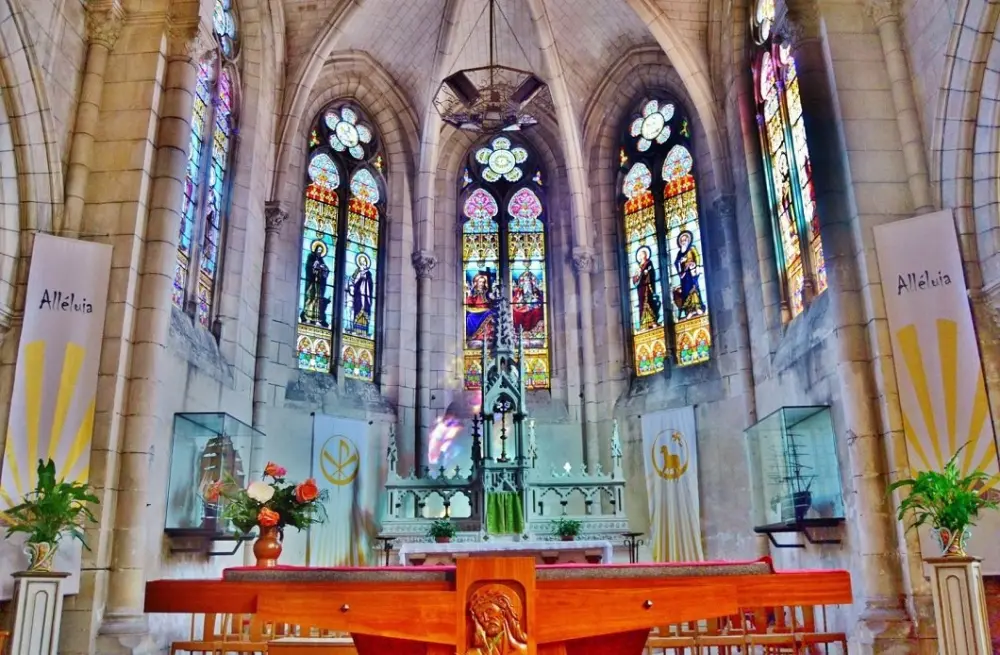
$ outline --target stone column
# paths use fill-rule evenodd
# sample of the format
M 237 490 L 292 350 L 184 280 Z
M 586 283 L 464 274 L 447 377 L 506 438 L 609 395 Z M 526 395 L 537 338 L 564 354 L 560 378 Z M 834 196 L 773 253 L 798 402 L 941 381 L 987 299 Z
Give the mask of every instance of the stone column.
M 131 635 L 145 633 L 146 618 L 143 612 L 144 594 L 144 564 L 149 554 L 145 536 L 147 530 L 147 491 L 152 441 L 158 438 L 161 453 L 169 453 L 170 425 L 160 404 L 164 396 L 164 376 L 168 365 L 166 348 L 172 311 L 172 288 L 190 134 L 190 125 L 196 76 L 195 59 L 208 47 L 196 24 L 182 26 L 169 27 L 169 48 L 152 183 L 151 204 L 147 224 L 136 315 L 132 363 L 129 379 L 124 434 L 121 446 L 111 568 L 106 609 L 100 633 L 106 635 Z
M 910 69 L 903 49 L 898 0 L 865 0 L 865 9 L 877 27 L 886 62 L 903 150 L 908 181 L 915 212 L 920 214 L 932 211 L 933 207 L 928 169 Z
M 591 275 L 595 270 L 595 256 L 593 250 L 584 246 L 573 247 L 573 265 L 576 270 L 579 296 L 578 308 L 580 313 L 580 338 L 583 373 L 582 377 L 585 456 L 585 462 L 591 472 L 595 472 L 600 459 L 600 441 L 597 421 L 596 372 L 593 315 L 593 293 Z
M 119 2 L 93 2 L 88 5 L 87 28 L 89 43 L 70 151 L 66 182 L 64 215 L 59 231 L 68 236 L 73 237 L 79 234 L 82 223 L 85 195 L 93 150 L 94 134 L 98 121 L 108 59 L 124 25 L 124 12 Z
M 432 278 L 432 272 L 439 260 L 431 252 L 420 250 L 412 253 L 411 261 L 417 276 L 418 295 L 417 300 L 418 331 L 417 336 L 417 388 L 415 408 L 415 431 L 413 465 L 418 475 L 422 475 L 426 459 L 425 446 L 425 434 L 430 429 L 431 415 L 431 393 L 433 385 L 432 358 L 431 344 L 433 343 L 435 332 L 433 308 L 434 304 Z
M 796 62 L 805 123 L 813 169 L 813 178 L 825 252 L 836 325 L 837 385 L 844 420 L 840 427 L 847 444 L 850 478 L 844 493 L 855 492 L 857 513 L 855 533 L 860 559 L 853 581 L 857 597 L 863 599 L 861 641 L 865 652 L 910 652 L 916 646 L 911 640 L 913 627 L 903 603 L 904 592 L 903 575 L 895 538 L 895 522 L 886 493 L 885 438 L 887 430 L 880 420 L 875 375 L 879 344 L 865 326 L 870 322 L 862 290 L 867 274 L 862 268 L 865 244 L 851 217 L 854 210 L 847 203 L 848 178 L 841 157 L 846 148 L 838 132 L 830 71 L 827 67 L 820 27 L 821 17 L 816 0 L 789 0 L 787 19 L 780 31 Z
M 278 360 L 278 350 L 276 344 L 272 343 L 271 328 L 274 317 L 272 292 L 273 280 L 279 269 L 278 265 L 276 247 L 280 239 L 280 231 L 283 224 L 287 221 L 288 213 L 277 201 L 270 201 L 265 204 L 265 240 L 260 291 L 259 312 L 252 419 L 253 427 L 266 433 L 266 423 L 264 417 L 267 407 L 274 405 L 276 386 L 268 374 L 271 364 Z M 262 473 L 261 453 L 263 453 L 264 443 L 255 443 L 252 448 L 250 462 L 250 476 L 254 479 Z

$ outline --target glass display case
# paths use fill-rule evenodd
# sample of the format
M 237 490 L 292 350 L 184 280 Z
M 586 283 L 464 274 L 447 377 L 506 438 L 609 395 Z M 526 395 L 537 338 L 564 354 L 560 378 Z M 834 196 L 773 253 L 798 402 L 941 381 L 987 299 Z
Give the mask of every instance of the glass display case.
M 198 534 L 218 536 L 235 533 L 234 529 L 221 519 L 225 501 L 218 493 L 215 483 L 229 483 L 245 487 L 248 483 L 251 452 L 262 436 L 261 432 L 225 413 L 179 413 L 174 416 L 173 434 L 167 499 L 165 532 L 171 537 L 190 536 Z
M 781 408 L 745 431 L 747 452 L 750 471 L 755 530 L 760 533 L 803 531 L 805 527 L 830 527 L 844 521 L 844 508 L 842 486 L 836 446 L 836 436 L 829 407 L 823 406 Z

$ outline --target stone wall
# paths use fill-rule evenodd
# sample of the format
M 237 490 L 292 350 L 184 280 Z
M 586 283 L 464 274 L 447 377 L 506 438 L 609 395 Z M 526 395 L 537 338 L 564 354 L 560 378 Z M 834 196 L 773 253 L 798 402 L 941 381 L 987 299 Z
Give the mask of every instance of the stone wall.
M 556 107 L 527 137 L 545 166 L 549 221 L 552 390 L 530 394 L 545 466 L 584 460 L 607 462 L 612 419 L 620 420 L 629 480 L 629 519 L 636 531 L 648 528 L 639 423 L 644 412 L 692 404 L 697 408 L 703 531 L 709 558 L 742 558 L 770 552 L 780 567 L 842 567 L 852 571 L 856 603 L 835 613 L 834 624 L 849 631 L 863 652 L 934 652 L 933 628 L 918 544 L 893 520 L 884 485 L 908 467 L 871 228 L 936 208 L 954 208 L 992 399 L 1000 399 L 1000 355 L 994 316 L 1000 308 L 996 120 L 1000 89 L 997 0 L 779 0 L 779 29 L 798 60 L 831 288 L 794 320 L 783 318 L 749 72 L 749 0 L 629 0 L 609 14 L 605 0 L 524 0 L 517 28 L 534 34 L 523 54 L 551 83 Z M 187 630 L 184 619 L 142 616 L 143 579 L 211 575 L 241 559 L 171 555 L 163 535 L 172 417 L 179 412 L 224 411 L 268 434 L 254 465 L 277 458 L 297 477 L 307 474 L 313 412 L 368 420 L 373 438 L 396 427 L 403 471 L 416 463 L 433 419 L 470 400 L 462 389 L 457 180 L 473 139 L 436 121 L 428 95 L 453 64 L 475 18 L 454 1 L 414 0 L 402 15 L 413 35 L 391 32 L 358 2 L 236 0 L 240 21 L 239 120 L 216 325 L 207 331 L 169 303 L 196 61 L 210 46 L 210 0 L 7 0 L 0 9 L 0 422 L 6 422 L 32 236 L 37 230 L 113 244 L 112 280 L 98 388 L 91 480 L 102 500 L 99 525 L 90 529 L 81 593 L 66 603 L 63 653 L 148 652 Z M 677 97 L 692 118 L 714 343 L 712 363 L 639 382 L 628 369 L 615 180 L 621 124 L 639 97 L 660 90 Z M 309 126 L 328 103 L 348 99 L 362 107 L 378 131 L 386 156 L 387 188 L 382 366 L 377 387 L 296 370 L 294 349 L 305 155 Z M 774 551 L 752 532 L 743 431 L 760 418 L 788 405 L 831 405 L 848 521 L 838 532 L 843 544 Z M 303 556 L 303 538 L 289 537 L 287 557 Z M 571 26 L 590 35 L 576 44 Z

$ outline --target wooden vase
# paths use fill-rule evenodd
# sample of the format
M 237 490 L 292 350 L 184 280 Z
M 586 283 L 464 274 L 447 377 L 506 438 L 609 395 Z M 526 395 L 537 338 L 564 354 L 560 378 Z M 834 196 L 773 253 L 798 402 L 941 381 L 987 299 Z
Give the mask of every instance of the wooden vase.
M 280 540 L 277 526 L 272 526 L 268 527 L 260 526 L 260 534 L 253 546 L 253 552 L 256 558 L 256 566 L 260 568 L 272 568 L 278 566 L 278 559 L 282 551 L 282 546 Z

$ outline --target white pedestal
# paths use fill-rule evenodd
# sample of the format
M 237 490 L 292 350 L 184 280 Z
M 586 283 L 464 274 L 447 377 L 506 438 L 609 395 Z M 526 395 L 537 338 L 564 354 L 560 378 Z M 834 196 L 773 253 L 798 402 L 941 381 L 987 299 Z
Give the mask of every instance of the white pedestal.
M 69 574 L 56 572 L 46 573 L 19 572 L 12 575 L 15 579 L 14 602 L 14 625 L 9 655 L 57 655 L 63 602 L 62 584 Z
M 925 561 L 931 566 L 933 599 L 940 655 L 992 655 L 992 650 L 982 576 L 979 558 L 969 557 L 951 557 L 947 558 L 930 558 Z

